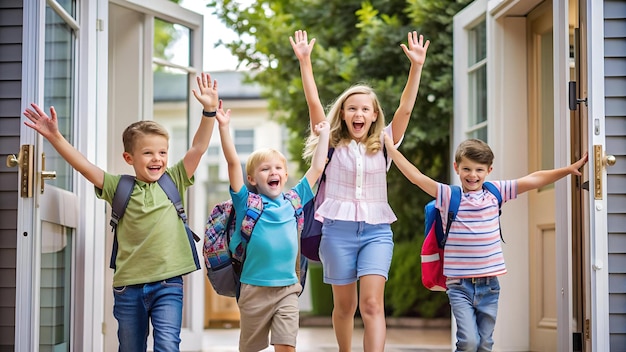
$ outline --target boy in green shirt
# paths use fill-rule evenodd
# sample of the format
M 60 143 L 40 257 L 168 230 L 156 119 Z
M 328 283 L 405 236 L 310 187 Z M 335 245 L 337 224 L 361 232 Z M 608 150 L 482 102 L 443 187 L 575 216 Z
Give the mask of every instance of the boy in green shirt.
M 197 77 L 198 90 L 192 90 L 195 97 L 203 106 L 203 116 L 190 148 L 182 159 L 172 167 L 167 168 L 168 160 L 169 137 L 167 131 L 154 121 L 138 121 L 127 127 L 123 134 L 124 151 L 123 158 L 135 171 L 135 184 L 124 216 L 119 222 L 117 232 L 118 247 L 113 280 L 114 306 L 114 315 L 118 322 L 119 351 L 146 351 L 150 320 L 152 322 L 155 351 L 179 351 L 180 332 L 182 321 L 183 285 L 182 275 L 199 269 L 194 262 L 192 249 L 183 223 L 179 218 L 175 207 L 157 182 L 166 171 L 176 185 L 182 200 L 185 191 L 193 182 L 193 176 L 202 156 L 208 148 L 215 122 L 214 116 L 219 104 L 217 81 L 212 81 L 209 74 L 204 73 Z M 45 137 L 64 159 L 94 185 L 97 196 L 111 203 L 121 176 L 109 174 L 91 162 L 64 138 L 58 129 L 57 115 L 54 107 L 50 107 L 50 117 L 34 102 L 23 114 L 29 119 L 24 123 Z

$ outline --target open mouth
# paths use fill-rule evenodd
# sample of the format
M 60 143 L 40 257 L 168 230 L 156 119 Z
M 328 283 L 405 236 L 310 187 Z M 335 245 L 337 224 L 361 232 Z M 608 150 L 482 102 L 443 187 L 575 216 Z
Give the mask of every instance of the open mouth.
M 361 122 L 355 122 L 352 124 L 355 131 L 361 131 L 363 129 L 365 124 Z
M 277 180 L 272 180 L 268 182 L 268 185 L 271 187 L 277 187 L 279 185 L 279 181 Z

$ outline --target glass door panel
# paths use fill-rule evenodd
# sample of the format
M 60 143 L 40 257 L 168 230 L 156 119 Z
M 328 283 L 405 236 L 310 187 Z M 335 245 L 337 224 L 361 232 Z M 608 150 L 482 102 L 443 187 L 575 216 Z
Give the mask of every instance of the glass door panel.
M 43 146 L 42 168 L 56 172 L 56 179 L 46 180 L 40 200 L 41 218 L 39 305 L 39 351 L 48 352 L 72 351 L 72 311 L 74 262 L 75 250 L 73 233 L 77 225 L 78 209 L 77 198 L 73 191 L 73 169 L 44 138 Z M 70 144 L 74 144 L 75 135 L 76 53 L 76 30 L 78 26 L 74 19 L 76 4 L 73 0 L 66 0 L 58 2 L 49 1 L 45 11 L 44 88 L 43 109 L 48 110 L 50 106 L 54 106 L 57 116 L 59 132 L 67 139 Z

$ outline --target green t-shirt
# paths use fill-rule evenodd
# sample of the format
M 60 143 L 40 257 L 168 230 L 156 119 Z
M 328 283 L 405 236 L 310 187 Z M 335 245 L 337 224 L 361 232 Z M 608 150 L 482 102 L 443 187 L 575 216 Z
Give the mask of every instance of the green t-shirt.
M 136 180 L 127 208 L 117 227 L 118 251 L 116 261 L 116 268 L 113 278 L 113 286 L 116 287 L 147 283 L 158 281 L 195 271 L 196 268 L 188 238 L 183 223 L 180 219 L 173 204 L 157 182 L 147 183 Z M 186 188 L 193 184 L 193 177 L 188 179 L 182 160 L 166 171 L 175 183 L 183 200 Z M 97 197 L 103 199 L 111 204 L 116 188 L 121 176 L 105 173 L 103 189 L 95 188 Z

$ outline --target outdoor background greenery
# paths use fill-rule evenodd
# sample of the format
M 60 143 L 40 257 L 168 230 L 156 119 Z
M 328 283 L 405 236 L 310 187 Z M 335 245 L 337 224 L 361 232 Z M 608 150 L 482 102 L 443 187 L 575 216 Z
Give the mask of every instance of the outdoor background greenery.
M 211 1 L 207 4 L 222 21 L 239 35 L 239 40 L 217 43 L 227 46 L 240 62 L 240 68 L 250 69 L 250 79 L 261 85 L 273 117 L 286 125 L 291 133 L 288 150 L 301 167 L 306 167 L 300 157 L 305 139 L 309 132 L 308 110 L 303 93 L 298 62 L 289 43 L 289 38 L 298 29 L 307 30 L 310 39 L 317 38 L 312 58 L 319 93 L 323 104 L 328 106 L 345 89 L 356 83 L 366 83 L 374 87 L 380 99 L 387 122 L 392 118 L 405 85 L 410 64 L 399 44 L 407 42 L 407 32 L 415 30 L 431 42 L 422 74 L 418 97 L 400 150 L 427 175 L 438 181 L 448 182 L 449 164 L 449 135 L 453 111 L 452 86 L 452 36 L 453 16 L 472 0 L 375 0 L 367 1 L 345 0 L 260 0 L 244 6 L 233 0 Z M 389 280 L 386 287 L 386 311 L 391 316 L 450 317 L 446 294 L 439 292 L 431 292 L 422 287 L 420 272 L 420 250 L 423 239 L 423 207 L 432 198 L 410 183 L 393 165 L 388 176 L 388 198 L 399 220 L 393 224 L 395 246 Z

